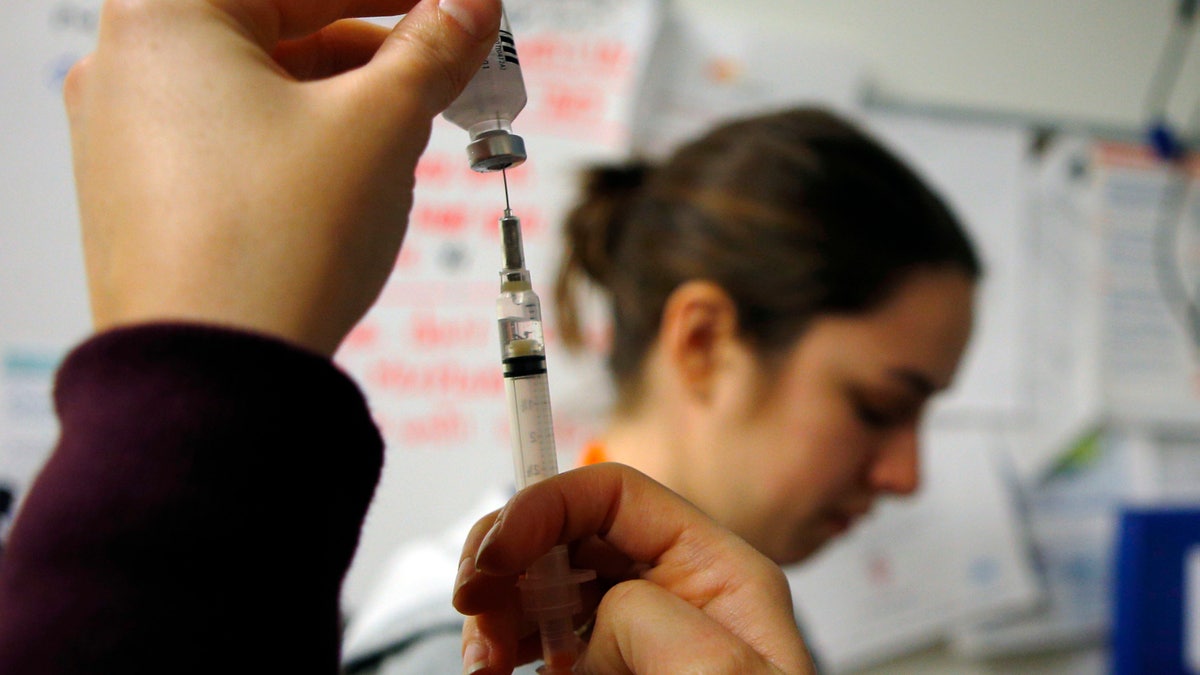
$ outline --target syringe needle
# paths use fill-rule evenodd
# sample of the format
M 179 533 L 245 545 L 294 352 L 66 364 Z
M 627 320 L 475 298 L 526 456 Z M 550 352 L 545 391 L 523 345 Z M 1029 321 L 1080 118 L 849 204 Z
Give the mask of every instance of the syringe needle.
M 501 170 L 504 187 L 505 201 L 505 215 L 511 215 L 511 209 L 509 199 L 509 194 L 507 182 L 506 169 Z

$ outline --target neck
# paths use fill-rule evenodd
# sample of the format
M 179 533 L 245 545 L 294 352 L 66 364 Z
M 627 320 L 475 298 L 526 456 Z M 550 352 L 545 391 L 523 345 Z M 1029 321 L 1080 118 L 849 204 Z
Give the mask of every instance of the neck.
M 661 417 L 643 413 L 614 418 L 600 438 L 607 460 L 631 466 L 670 488 L 676 489 L 674 464 L 679 458 L 683 450 L 678 438 L 668 432 L 674 425 L 664 424 Z

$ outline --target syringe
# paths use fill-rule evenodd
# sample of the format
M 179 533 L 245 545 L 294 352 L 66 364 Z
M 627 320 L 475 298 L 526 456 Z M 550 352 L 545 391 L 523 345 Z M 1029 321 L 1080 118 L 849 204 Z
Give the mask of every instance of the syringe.
M 519 220 L 506 205 L 504 216 L 499 219 L 504 253 L 504 267 L 501 271 L 501 291 L 497 303 L 504 380 L 509 409 L 511 442 L 518 489 L 553 476 L 558 472 L 549 393 L 540 302 L 531 285 L 529 272 L 525 267 Z M 523 606 L 527 617 L 538 620 L 545 664 L 539 671 L 545 675 L 570 673 L 582 644 L 573 629 L 573 616 L 582 609 L 578 584 L 596 577 L 592 571 L 571 570 L 567 547 L 560 544 L 532 565 L 520 583 Z
M 468 158 L 472 169 L 481 172 L 501 171 L 504 180 L 505 212 L 499 220 L 503 245 L 503 266 L 497 306 L 504 380 L 508 404 L 515 474 L 518 489 L 558 474 L 548 383 L 540 302 L 531 285 L 529 272 L 525 267 L 520 221 L 510 209 L 506 170 L 526 160 L 524 140 L 512 133 L 511 123 L 523 108 L 527 98 L 513 38 L 506 15 L 503 11 L 498 39 L 481 68 L 458 99 L 444 113 L 445 118 L 469 132 Z M 538 622 L 545 664 L 538 671 L 544 675 L 570 674 L 583 644 L 574 631 L 573 618 L 582 608 L 578 584 L 596 577 L 594 572 L 571 570 L 567 546 L 559 545 L 533 564 L 519 583 L 525 616 Z

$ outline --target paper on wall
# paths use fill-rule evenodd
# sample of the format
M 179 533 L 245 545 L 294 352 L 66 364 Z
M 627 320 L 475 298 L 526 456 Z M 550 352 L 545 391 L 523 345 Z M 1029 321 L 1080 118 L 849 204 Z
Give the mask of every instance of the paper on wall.
M 1056 140 L 1042 156 L 1037 178 L 1030 187 L 1033 209 L 1027 242 L 1032 266 L 1030 385 L 1027 436 L 1013 456 L 1025 477 L 1039 480 L 1078 440 L 1110 424 L 1193 428 L 1200 420 L 1200 369 L 1194 335 L 1188 331 L 1185 301 L 1166 290 L 1173 285 L 1195 301 L 1200 243 L 1200 190 L 1196 190 L 1200 161 L 1191 162 L 1190 189 L 1181 201 L 1172 201 L 1168 189 L 1186 173 L 1170 170 L 1142 147 L 1066 136 Z
M 784 32 L 775 33 L 740 29 L 692 15 L 669 13 L 665 18 L 638 103 L 634 132 L 634 146 L 639 154 L 652 159 L 662 157 L 682 141 L 693 138 L 717 122 L 734 117 L 784 107 L 819 104 L 847 114 L 859 111 L 867 75 L 861 58 L 839 46 L 803 43 Z
M 1124 423 L 1200 424 L 1200 361 L 1196 360 L 1200 337 L 1184 303 L 1195 303 L 1200 292 L 1196 277 L 1198 265 L 1196 232 L 1200 224 L 1200 155 L 1175 168 L 1155 159 L 1149 148 L 1102 142 L 1094 148 L 1093 161 L 1097 206 L 1091 218 L 1102 240 L 1102 267 L 1098 281 L 1101 305 L 1101 382 L 1107 412 Z M 1176 297 L 1175 290 L 1187 297 Z M 1181 244 L 1190 243 L 1187 251 Z
M 1029 219 L 1023 244 L 1030 263 L 1028 303 L 1030 347 L 1027 361 L 1029 410 L 1020 429 L 1021 440 L 1012 447 L 1012 459 L 1025 481 L 1039 482 L 1070 448 L 1097 430 L 1104 417 L 1098 364 L 1100 357 L 1100 303 L 1096 285 L 1101 262 L 1100 240 L 1088 217 L 1094 206 L 1091 170 L 1091 141 L 1085 138 L 1066 136 L 1055 139 L 1037 160 L 1037 167 L 1029 185 Z
M 811 561 L 788 572 L 799 618 L 822 666 L 832 673 L 849 671 L 910 652 L 943 639 L 956 623 L 1026 610 L 1040 599 L 1040 591 L 1025 551 L 1012 495 L 995 463 L 1002 454 L 995 438 L 984 432 L 930 428 L 921 454 L 925 474 L 920 492 L 909 500 L 884 502 L 874 516 Z
M 1022 242 L 1026 224 L 1025 193 L 1032 134 L 1025 126 L 925 118 L 919 115 L 871 110 L 863 116 L 862 123 L 932 185 L 964 224 L 984 264 L 984 274 L 977 297 L 975 329 L 953 388 L 936 401 L 931 413 L 936 419 L 950 417 L 969 422 L 1007 421 L 1027 412 L 1029 319 L 1025 307 L 1030 290 L 1026 281 L 1029 269 Z
M 405 243 L 392 276 L 375 305 L 335 357 L 363 387 L 388 447 L 388 459 L 346 587 L 345 602 L 353 610 L 377 567 L 398 542 L 446 527 L 481 490 L 512 482 L 510 441 L 495 316 L 502 259 L 497 221 L 506 205 L 501 175 L 471 172 L 466 157 L 467 133 L 439 117 L 416 172 L 416 190 Z M 542 301 L 557 446 L 566 464 L 594 433 L 606 410 L 608 381 L 599 357 L 588 355 L 577 358 L 563 351 L 554 319 L 553 288 L 561 245 L 559 230 L 565 211 L 575 200 L 579 173 L 586 165 L 625 157 L 632 141 L 632 110 L 647 58 L 661 21 L 662 3 L 657 0 L 505 0 L 530 101 L 512 127 L 526 142 L 529 160 L 506 173 L 513 212 L 521 219 L 527 266 Z M 590 343 L 601 347 L 608 337 L 601 326 L 588 333 Z
M 52 393 L 54 377 L 63 350 L 46 347 L 8 345 L 0 350 L 0 487 L 9 491 L 17 499 L 10 512 L 15 513 L 23 497 L 53 449 L 58 437 L 58 420 L 53 408 Z M 0 516 L 0 527 L 6 521 Z M 6 534 L 0 530 L 0 540 Z
M 1074 446 L 1053 474 L 1022 489 L 1022 500 L 1030 544 L 1046 594 L 1043 602 L 1019 615 L 978 622 L 965 622 L 955 627 L 952 644 L 957 652 L 972 657 L 980 657 L 1078 647 L 1099 644 L 1108 632 L 1112 577 L 1112 547 L 1118 507 L 1131 493 L 1148 489 L 1136 476 L 1137 456 L 1152 450 L 1153 441 L 1138 433 L 1108 431 L 1095 433 Z

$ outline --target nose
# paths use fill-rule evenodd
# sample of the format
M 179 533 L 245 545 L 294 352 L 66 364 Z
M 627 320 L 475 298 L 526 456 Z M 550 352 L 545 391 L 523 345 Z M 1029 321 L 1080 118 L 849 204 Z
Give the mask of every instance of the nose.
M 901 495 L 911 495 L 919 486 L 919 448 L 916 424 L 895 429 L 884 441 L 874 462 L 870 468 L 869 479 L 872 488 L 879 492 Z

